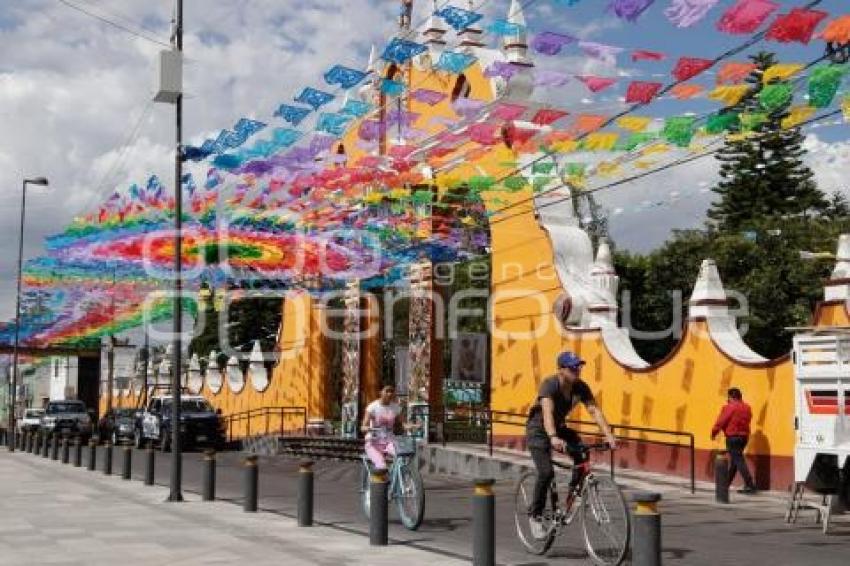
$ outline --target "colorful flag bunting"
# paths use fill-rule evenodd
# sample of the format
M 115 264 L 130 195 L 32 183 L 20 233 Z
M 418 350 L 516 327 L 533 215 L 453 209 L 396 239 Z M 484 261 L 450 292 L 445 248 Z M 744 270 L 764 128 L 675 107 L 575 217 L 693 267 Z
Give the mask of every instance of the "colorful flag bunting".
M 735 62 L 730 62 L 723 65 L 717 72 L 717 84 L 722 84 L 737 83 L 742 81 L 756 69 L 756 65 L 753 63 Z
M 423 88 L 415 90 L 411 95 L 412 99 L 429 105 L 430 106 L 434 106 L 444 100 L 448 96 L 440 92 Z
M 494 35 L 511 37 L 520 35 L 525 32 L 526 28 L 522 25 L 510 22 L 504 19 L 496 19 L 486 28 L 488 32 Z
M 850 43 L 850 15 L 846 15 L 837 18 L 828 23 L 824 30 L 820 35 L 824 41 L 841 45 L 848 43 Z
M 680 147 L 688 147 L 694 134 L 694 126 L 695 118 L 690 116 L 680 116 L 676 117 L 666 118 L 664 127 L 662 131 L 662 135 L 665 140 Z
M 310 87 L 306 87 L 294 100 L 312 107 L 315 110 L 335 99 L 335 95 Z
M 587 55 L 604 62 L 609 65 L 616 65 L 616 57 L 624 50 L 622 48 L 600 43 L 588 41 L 580 41 L 578 45 L 581 50 Z
M 619 134 L 606 132 L 596 132 L 588 135 L 583 141 L 583 147 L 589 151 L 609 151 L 613 150 L 619 138 Z
M 810 118 L 817 110 L 815 107 L 807 105 L 802 105 L 800 106 L 795 106 L 789 109 L 788 116 L 783 119 L 781 123 L 782 128 L 789 129 L 796 127 Z
M 750 86 L 746 84 L 738 84 L 736 85 L 720 85 L 708 94 L 708 98 L 714 100 L 721 102 L 726 106 L 736 106 L 750 91 Z
M 607 10 L 613 11 L 617 17 L 633 23 L 637 21 L 641 14 L 654 3 L 654 0 L 611 0 Z
M 460 32 L 466 29 L 483 18 L 482 14 L 453 6 L 446 6 L 433 13 L 441 18 L 456 31 Z
M 616 83 L 616 79 L 593 76 L 580 75 L 575 77 L 584 84 L 591 92 L 596 93 L 606 89 Z
M 811 73 L 808 86 L 809 100 L 809 104 L 816 108 L 824 108 L 829 106 L 840 88 L 842 80 L 848 69 L 842 65 L 822 65 L 813 69 Z
M 683 82 L 698 75 L 708 69 L 713 65 L 713 61 L 707 59 L 686 57 L 681 57 L 678 61 L 672 73 L 678 81 Z
M 367 73 L 340 65 L 336 65 L 324 74 L 324 81 L 330 85 L 338 85 L 344 89 L 348 89 L 353 87 L 360 83 L 367 75 Z
M 396 37 L 386 47 L 382 55 L 382 59 L 392 63 L 401 64 L 405 63 L 414 57 L 427 51 L 427 47 L 423 45 L 407 40 Z
M 630 103 L 649 104 L 661 89 L 663 87 L 663 83 L 639 81 L 633 81 L 628 87 L 626 97 L 626 102 Z
M 616 120 L 616 125 L 621 128 L 633 132 L 642 132 L 651 124 L 651 118 L 647 117 L 633 116 L 624 116 Z
M 793 64 L 781 63 L 773 65 L 765 70 L 762 75 L 762 81 L 766 84 L 774 80 L 786 80 L 800 71 L 805 67 L 800 64 Z
M 732 34 L 749 34 L 755 32 L 772 13 L 779 8 L 779 4 L 770 0 L 738 0 L 736 4 L 725 12 L 717 24 L 717 28 L 721 31 Z
M 311 110 L 307 108 L 293 106 L 285 104 L 281 104 L 278 109 L 274 113 L 274 117 L 279 117 L 289 123 L 296 126 L 300 124 L 300 122 L 310 114 Z
M 403 82 L 397 81 L 390 79 L 385 78 L 381 79 L 380 88 L 381 92 L 389 96 L 400 96 L 405 91 L 405 86 Z
M 718 4 L 719 0 L 672 0 L 671 5 L 663 12 L 670 22 L 680 28 L 687 28 L 699 22 L 706 16 L 708 12 Z
M 677 84 L 670 91 L 672 95 L 678 99 L 683 100 L 692 98 L 699 94 L 705 90 L 703 86 L 698 84 Z
M 772 84 L 764 85 L 758 96 L 761 106 L 769 112 L 773 112 L 789 104 L 793 97 L 792 85 L 786 83 L 778 83 Z
M 653 51 L 643 50 L 634 50 L 631 57 L 633 62 L 644 61 L 661 61 L 666 59 L 666 55 L 663 53 Z
M 568 112 L 555 109 L 544 108 L 537 111 L 531 121 L 535 124 L 542 126 L 550 125 L 555 122 L 568 115 Z
M 544 31 L 536 35 L 531 42 L 531 46 L 536 52 L 547 55 L 555 55 L 561 52 L 563 46 L 568 45 L 577 41 L 575 37 L 570 35 L 548 31 Z
M 789 13 L 778 16 L 768 30 L 766 39 L 786 43 L 796 42 L 804 44 L 808 44 L 812 37 L 816 28 L 820 22 L 828 16 L 826 12 L 801 8 L 794 8 Z
M 441 55 L 435 67 L 441 70 L 454 74 L 460 74 L 470 66 L 477 60 L 475 56 L 468 54 L 458 52 L 444 51 Z

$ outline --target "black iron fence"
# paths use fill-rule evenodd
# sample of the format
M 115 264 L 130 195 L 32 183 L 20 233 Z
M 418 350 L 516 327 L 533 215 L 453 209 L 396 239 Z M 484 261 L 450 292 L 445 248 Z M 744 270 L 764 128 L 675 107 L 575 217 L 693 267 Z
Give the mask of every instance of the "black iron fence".
M 516 436 L 524 435 L 524 429 L 527 418 L 527 414 L 470 407 L 456 407 L 443 410 L 441 422 L 441 438 L 444 446 L 449 442 L 462 442 L 487 444 L 489 455 L 492 456 L 495 441 L 494 426 L 499 425 L 523 428 Z M 631 442 L 673 448 L 681 448 L 687 450 L 689 458 L 690 489 L 694 494 L 696 481 L 695 440 L 693 433 L 673 430 L 620 424 L 610 424 L 612 432 L 618 441 Z M 568 420 L 567 424 L 582 435 L 598 437 L 602 435 L 594 421 Z M 612 476 L 616 473 L 615 451 L 609 451 L 610 459 L 609 463 Z
M 267 406 L 234 413 L 224 417 L 229 441 L 233 441 L 239 433 L 246 437 L 262 434 L 266 435 L 276 433 L 282 436 L 298 434 L 302 435 L 306 434 L 307 424 L 307 412 L 304 406 Z M 294 423 L 298 426 L 288 426 Z

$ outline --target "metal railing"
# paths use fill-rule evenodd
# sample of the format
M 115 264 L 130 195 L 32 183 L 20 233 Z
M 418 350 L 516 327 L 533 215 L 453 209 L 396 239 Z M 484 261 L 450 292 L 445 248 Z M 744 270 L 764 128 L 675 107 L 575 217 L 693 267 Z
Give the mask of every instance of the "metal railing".
M 245 423 L 245 437 L 249 437 L 253 434 L 269 434 L 276 431 L 282 436 L 288 433 L 293 434 L 306 434 L 307 422 L 307 414 L 306 407 L 300 406 L 267 406 L 234 413 L 224 417 L 227 424 L 228 441 L 234 441 L 234 424 Z M 285 427 L 287 419 L 299 419 L 301 423 L 300 428 L 294 429 Z M 279 427 L 271 428 L 273 417 L 279 420 Z M 252 426 L 255 420 L 260 420 L 262 424 Z
M 493 410 L 482 408 L 463 408 L 455 411 L 444 409 L 442 415 L 442 445 L 446 445 L 447 439 L 459 438 L 463 441 L 476 441 L 488 444 L 488 453 L 492 458 L 494 445 L 494 425 L 515 426 L 525 428 L 527 414 Z M 611 430 L 617 440 L 677 448 L 687 449 L 690 461 L 690 492 L 695 494 L 696 480 L 695 438 L 693 433 L 673 430 L 617 424 L 610 424 Z M 565 423 L 581 434 L 602 437 L 594 421 L 569 420 Z M 615 451 L 609 451 L 611 476 L 614 477 L 616 465 Z M 663 436 L 671 440 L 656 440 L 639 436 L 648 434 Z M 684 439 L 685 443 L 671 439 Z M 591 426 L 595 430 L 586 430 Z

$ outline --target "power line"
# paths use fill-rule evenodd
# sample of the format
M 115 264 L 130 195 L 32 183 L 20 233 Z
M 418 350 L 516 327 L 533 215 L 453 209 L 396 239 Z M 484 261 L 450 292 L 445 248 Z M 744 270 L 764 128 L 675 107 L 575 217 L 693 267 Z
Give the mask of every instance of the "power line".
M 95 13 L 83 7 L 73 3 L 68 0 L 57 0 L 62 4 L 66 6 L 101 22 L 116 28 L 132 35 L 150 42 L 167 48 L 171 48 L 170 44 L 152 36 L 140 33 L 139 31 L 121 23 Z

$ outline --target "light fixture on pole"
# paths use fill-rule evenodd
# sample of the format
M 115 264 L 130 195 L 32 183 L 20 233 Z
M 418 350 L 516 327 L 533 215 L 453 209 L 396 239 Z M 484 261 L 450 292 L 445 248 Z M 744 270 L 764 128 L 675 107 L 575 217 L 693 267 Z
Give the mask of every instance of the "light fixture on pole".
M 29 179 L 24 179 L 22 185 L 22 198 L 19 243 L 17 272 L 16 311 L 15 320 L 15 331 L 13 357 L 13 363 L 8 421 L 8 448 L 10 452 L 14 451 L 15 444 L 16 424 L 15 414 L 17 401 L 18 351 L 19 346 L 21 290 L 22 272 L 23 244 L 27 184 L 47 186 L 49 181 L 44 177 L 36 177 Z

